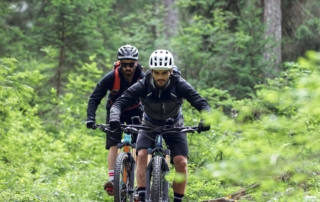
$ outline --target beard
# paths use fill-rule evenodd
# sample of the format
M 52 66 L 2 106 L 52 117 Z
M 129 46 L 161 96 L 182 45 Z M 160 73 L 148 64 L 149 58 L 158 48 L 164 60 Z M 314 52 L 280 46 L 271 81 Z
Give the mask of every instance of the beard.
M 158 88 L 164 88 L 166 86 L 167 82 L 164 81 L 166 80 L 156 80 L 156 82 L 155 83 Z
M 128 78 L 133 76 L 133 72 L 131 71 L 124 71 L 123 73 L 124 77 Z
M 132 79 L 134 75 L 135 71 L 135 68 L 123 68 L 122 71 L 123 75 L 125 78 L 126 79 Z

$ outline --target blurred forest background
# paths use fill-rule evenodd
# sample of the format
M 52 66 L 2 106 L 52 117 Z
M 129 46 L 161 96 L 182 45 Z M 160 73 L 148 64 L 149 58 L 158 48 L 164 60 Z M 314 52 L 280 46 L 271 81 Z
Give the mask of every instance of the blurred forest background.
M 172 52 L 183 77 L 195 87 L 209 102 L 213 110 L 211 120 L 212 130 L 205 133 L 188 135 L 190 147 L 189 180 L 185 201 L 200 201 L 224 197 L 244 187 L 251 189 L 241 199 L 245 201 L 320 201 L 319 125 L 320 119 L 320 82 L 319 75 L 320 53 L 320 0 L 106 0 L 1 0 L 0 8 L 0 201 L 114 201 L 104 193 L 102 186 L 107 178 L 106 158 L 108 153 L 104 148 L 105 136 L 102 132 L 85 129 L 87 101 L 97 82 L 111 70 L 116 58 L 118 48 L 122 45 L 129 44 L 136 46 L 140 53 L 140 62 L 147 72 L 148 58 L 154 50 L 162 48 Z M 187 125 L 196 125 L 199 120 L 198 114 L 185 102 L 183 109 Z M 105 119 L 105 100 L 97 111 L 97 121 L 102 123 Z M 258 186 L 254 189 L 249 188 L 254 182 Z

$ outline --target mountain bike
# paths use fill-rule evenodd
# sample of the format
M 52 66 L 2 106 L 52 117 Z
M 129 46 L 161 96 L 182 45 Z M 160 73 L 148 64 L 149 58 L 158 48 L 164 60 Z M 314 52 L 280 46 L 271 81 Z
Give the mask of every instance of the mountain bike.
M 148 161 L 146 172 L 146 202 L 165 202 L 169 201 L 168 193 L 169 189 L 169 183 L 165 177 L 170 171 L 170 167 L 169 167 L 171 159 L 170 158 L 170 150 L 163 147 L 163 135 L 170 133 L 170 135 L 174 135 L 174 133 L 179 133 L 190 132 L 192 133 L 198 130 L 198 126 L 174 127 L 171 125 L 161 126 L 156 128 L 152 128 L 144 125 L 140 125 L 136 128 L 147 131 L 149 133 L 155 133 L 156 135 L 155 140 L 154 138 L 155 144 L 155 148 L 148 148 L 148 158 L 147 163 Z
M 115 164 L 114 169 L 114 202 L 121 202 L 128 201 L 133 202 L 134 200 L 135 193 L 134 180 L 135 176 L 136 158 L 136 144 L 132 142 L 132 135 L 138 133 L 138 130 L 134 127 L 138 125 L 129 125 L 121 124 L 120 130 L 124 132 L 124 137 L 121 143 L 118 143 L 117 148 L 118 146 L 118 153 Z M 108 124 L 96 124 L 96 128 L 98 128 L 104 132 L 111 131 Z

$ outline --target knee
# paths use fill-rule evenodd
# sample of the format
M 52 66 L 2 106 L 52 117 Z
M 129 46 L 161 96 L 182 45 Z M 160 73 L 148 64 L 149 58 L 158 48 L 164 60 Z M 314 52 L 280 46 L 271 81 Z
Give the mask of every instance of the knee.
M 112 145 L 114 146 L 110 146 L 109 151 L 117 151 L 118 149 L 117 145 Z
M 139 159 L 140 163 L 142 161 L 143 162 L 147 160 L 147 150 L 143 149 L 141 150 L 139 150 L 138 153 L 137 159 Z
M 175 156 L 173 160 L 174 164 L 174 165 L 177 171 L 186 171 L 187 169 L 187 158 L 183 156 L 176 156 L 176 158 Z
M 142 158 L 145 157 L 147 157 L 147 150 L 146 149 L 142 149 L 138 151 L 138 156 Z

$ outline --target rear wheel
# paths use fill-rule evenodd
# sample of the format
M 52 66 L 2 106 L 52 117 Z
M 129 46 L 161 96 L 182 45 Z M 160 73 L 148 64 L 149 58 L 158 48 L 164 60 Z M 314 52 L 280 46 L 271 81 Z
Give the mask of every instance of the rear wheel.
M 127 152 L 121 152 L 117 157 L 114 169 L 114 201 L 117 202 L 132 202 L 133 200 L 133 194 L 128 193 L 130 186 L 131 188 L 130 184 L 131 170 L 130 171 L 131 165 L 130 159 Z
M 151 201 L 154 202 L 158 202 L 162 201 L 163 185 L 163 180 L 164 178 L 162 170 L 162 157 L 160 156 L 154 156 L 153 161 L 153 165 L 152 172 L 151 176 L 152 176 L 151 197 Z

